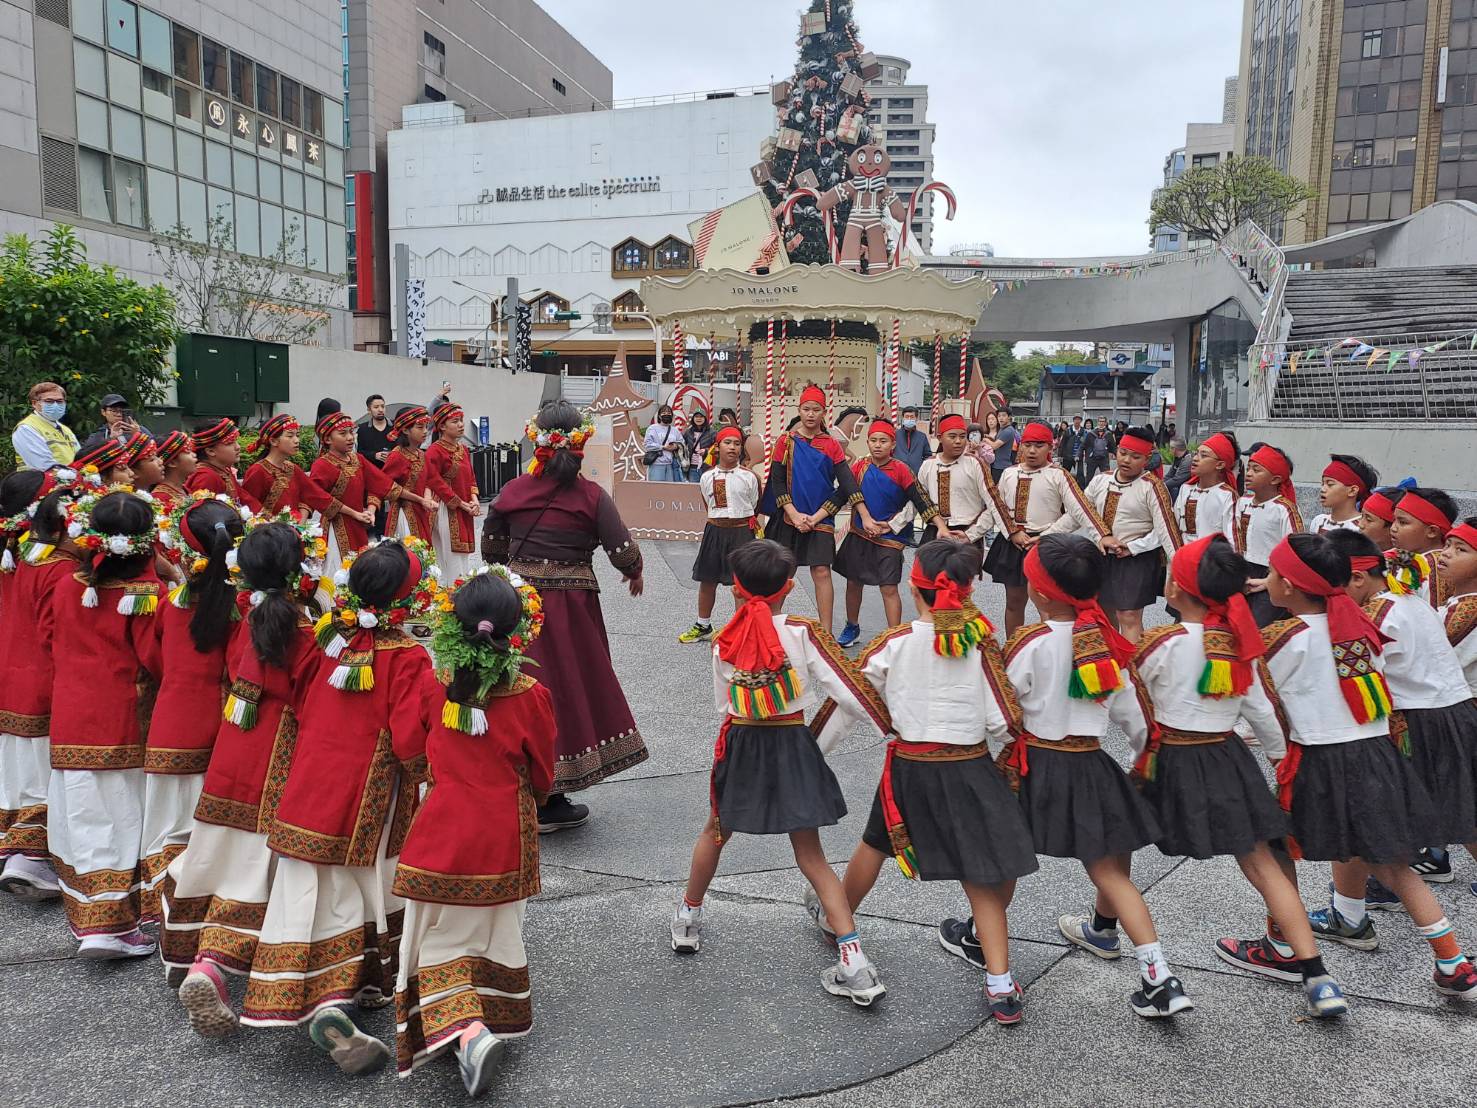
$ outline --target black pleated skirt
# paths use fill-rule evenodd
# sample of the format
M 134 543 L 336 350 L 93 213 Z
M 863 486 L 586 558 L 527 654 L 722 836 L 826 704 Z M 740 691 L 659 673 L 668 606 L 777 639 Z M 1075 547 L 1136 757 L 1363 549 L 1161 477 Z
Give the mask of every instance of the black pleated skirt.
M 1197 745 L 1161 745 L 1158 752 L 1156 777 L 1143 783 L 1143 793 L 1159 820 L 1161 835 L 1156 845 L 1165 856 L 1204 859 L 1222 855 L 1241 856 L 1250 853 L 1258 844 L 1287 835 L 1290 824 L 1246 743 L 1232 732 L 1222 742 Z
M 777 834 L 834 825 L 846 815 L 847 809 L 840 785 L 808 728 L 802 723 L 779 726 L 731 725 L 727 733 L 725 757 L 715 763 L 712 780 L 717 802 L 720 828 L 724 833 Z
M 1023 569 L 1025 552 L 1015 545 L 1006 534 L 1001 533 L 996 535 L 986 555 L 984 566 L 985 573 L 989 574 L 995 582 L 1007 587 L 1025 587 L 1027 583 Z
M 1290 612 L 1274 604 L 1266 592 L 1247 593 L 1247 601 L 1258 626 L 1264 628 L 1275 622 L 1290 618 Z M 1249 563 L 1251 578 L 1265 578 L 1269 571 L 1267 566 Z
M 1369 863 L 1408 864 L 1422 847 L 1438 844 L 1440 823 L 1430 797 L 1410 760 L 1400 753 L 1388 737 L 1383 736 L 1341 743 L 1304 746 L 1293 788 L 1291 807 L 1292 832 L 1305 859 L 1323 861 L 1361 859 Z
M 1066 751 L 1031 745 L 1027 754 L 1029 772 L 1021 778 L 1019 797 L 1031 830 L 1037 854 L 1091 862 L 1110 855 L 1129 854 L 1160 839 L 1160 826 L 1148 804 L 1122 768 L 1103 750 Z
M 1432 799 L 1439 820 L 1440 834 L 1430 845 L 1464 844 L 1477 841 L 1477 703 L 1468 700 L 1453 706 L 1429 709 L 1408 709 L 1402 713 L 1408 726 L 1412 766 Z
M 1037 871 L 1038 863 L 1032 837 L 1023 810 L 991 758 L 985 756 L 959 761 L 915 761 L 894 757 L 892 776 L 893 794 L 917 857 L 919 878 L 932 881 L 961 881 L 990 887 Z M 878 787 L 862 841 L 886 855 L 893 853 Z
M 836 548 L 834 529 L 800 532 L 788 523 L 784 517 L 783 510 L 779 508 L 774 516 L 770 517 L 764 529 L 764 537 L 787 547 L 794 553 L 798 566 L 831 566 L 835 560 Z
M 754 539 L 754 533 L 747 527 L 720 527 L 709 524 L 705 527 L 692 573 L 692 580 L 702 583 L 712 583 L 730 586 L 734 583 L 728 561 L 729 553 Z
M 852 582 L 869 586 L 896 585 L 900 582 L 903 568 L 903 549 L 883 546 L 848 532 L 836 552 L 832 570 Z
M 1162 590 L 1165 573 L 1164 563 L 1161 551 L 1157 550 L 1122 558 L 1109 556 L 1105 561 L 1099 597 L 1102 606 L 1111 611 L 1138 610 L 1154 604 Z

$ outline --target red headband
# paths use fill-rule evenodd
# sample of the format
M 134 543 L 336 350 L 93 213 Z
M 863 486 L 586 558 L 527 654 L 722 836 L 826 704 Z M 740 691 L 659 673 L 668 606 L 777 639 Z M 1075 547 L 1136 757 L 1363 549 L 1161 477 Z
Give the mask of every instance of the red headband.
M 921 590 L 935 591 L 935 600 L 929 607 L 933 612 L 944 611 L 961 610 L 965 601 L 972 591 L 968 586 L 961 586 L 943 571 L 930 578 L 923 569 L 920 561 L 915 557 L 910 576 L 911 584 Z
M 1033 545 L 1026 555 L 1022 569 L 1030 584 L 1046 599 L 1070 605 L 1077 614 L 1076 622 L 1079 628 L 1086 624 L 1096 624 L 1102 632 L 1107 648 L 1119 666 L 1128 666 L 1134 654 L 1134 646 L 1114 628 L 1095 597 L 1084 600 L 1072 596 L 1059 586 L 1046 568 L 1040 556 L 1039 547 Z
M 179 532 L 181 537 L 188 546 L 197 553 L 203 555 L 207 554 L 206 547 L 199 538 L 195 535 L 188 522 L 190 514 L 205 503 L 213 502 L 213 498 L 204 498 L 190 504 L 180 516 Z
M 1322 476 L 1356 489 L 1358 499 L 1362 501 L 1370 495 L 1370 489 L 1363 479 L 1347 464 L 1335 459 L 1323 471 Z
M 192 439 L 194 447 L 197 451 L 223 444 L 227 444 L 236 440 L 239 436 L 239 432 L 234 422 L 228 418 L 222 418 L 214 424 L 194 434 Z
M 423 574 L 423 569 L 421 561 L 415 552 L 407 549 L 409 564 L 406 576 L 394 596 L 395 601 L 403 600 L 411 594 L 420 582 Z
M 432 417 L 433 425 L 438 432 L 446 422 L 457 416 L 465 416 L 464 410 L 460 406 L 453 403 L 448 403 L 438 408 Z
M 798 403 L 802 406 L 807 403 L 817 403 L 824 409 L 827 403 L 824 391 L 815 385 L 809 385 L 802 392 Z
M 775 630 L 773 621 L 774 607 L 785 598 L 794 586 L 794 580 L 790 579 L 776 592 L 768 596 L 754 596 L 736 579 L 734 587 L 735 597 L 741 603 L 733 618 L 716 637 L 719 657 L 740 671 L 752 673 L 777 673 L 789 665 L 788 658 Z
M 1431 502 L 1412 492 L 1407 492 L 1400 500 L 1396 510 L 1404 512 L 1423 524 L 1437 529 L 1444 538 L 1452 529 L 1453 521 Z
M 939 435 L 952 431 L 962 431 L 967 429 L 967 422 L 962 415 L 954 414 L 947 414 L 938 422 L 937 429 Z
M 126 444 L 126 448 L 130 465 L 132 466 L 157 454 L 157 446 L 151 437 L 140 431 L 133 434 Z
M 1273 447 L 1265 445 L 1251 455 L 1251 460 L 1281 479 L 1284 485 L 1283 493 L 1292 496 L 1292 470 L 1289 460 L 1282 452 Z
M 1034 422 L 1027 425 L 1021 433 L 1021 443 L 1041 443 L 1050 444 L 1055 440 L 1050 428 L 1040 423 Z
M 1236 641 L 1237 657 L 1243 664 L 1265 654 L 1264 642 L 1245 596 L 1238 592 L 1225 601 L 1217 601 L 1207 598 L 1200 590 L 1198 574 L 1201 561 L 1213 543 L 1226 540 L 1218 533 L 1182 547 L 1171 560 L 1171 576 L 1177 586 L 1206 606 L 1208 614 L 1204 624 L 1205 628 L 1222 628 L 1228 631 Z
M 1446 538 L 1451 539 L 1457 539 L 1477 551 L 1477 528 L 1467 523 L 1462 523 L 1452 528 Z
M 1117 448 L 1145 455 L 1149 455 L 1155 452 L 1155 444 L 1148 440 L 1126 432 L 1119 440 Z
M 392 441 L 397 440 L 417 423 L 430 418 L 428 410 L 424 406 L 413 405 L 400 411 L 390 425 L 388 436 Z
M 868 438 L 872 435 L 879 434 L 885 435 L 895 441 L 896 439 L 896 429 L 892 423 L 888 420 L 879 418 L 872 421 L 868 431 Z
M 1395 502 L 1382 492 L 1374 492 L 1366 498 L 1362 505 L 1362 510 L 1388 524 L 1393 522 L 1395 507 Z
M 187 447 L 193 447 L 192 437 L 179 430 L 173 430 L 157 445 L 157 451 L 160 458 L 166 465 L 172 462 L 177 455 Z
M 1386 560 L 1384 556 L 1356 556 L 1350 558 L 1352 571 L 1368 573 L 1378 568 L 1383 576 Z
M 270 450 L 270 440 L 290 430 L 300 430 L 300 425 L 296 419 L 285 413 L 274 416 L 264 423 L 259 430 L 255 450 L 256 456 L 263 456 Z
M 345 427 L 353 428 L 354 420 L 344 412 L 340 411 L 326 414 L 316 425 L 316 432 L 323 450 L 327 449 L 326 441 L 329 435 Z
M 742 431 L 737 427 L 729 425 L 718 431 L 715 437 L 715 444 L 730 439 L 736 440 L 742 443 L 744 436 Z
M 1325 599 L 1327 606 L 1330 639 L 1335 645 L 1360 641 L 1366 642 L 1373 654 L 1380 653 L 1386 638 L 1359 605 L 1340 587 L 1332 584 L 1302 561 L 1288 539 L 1284 538 L 1271 552 L 1269 564 L 1290 586 L 1310 596 Z

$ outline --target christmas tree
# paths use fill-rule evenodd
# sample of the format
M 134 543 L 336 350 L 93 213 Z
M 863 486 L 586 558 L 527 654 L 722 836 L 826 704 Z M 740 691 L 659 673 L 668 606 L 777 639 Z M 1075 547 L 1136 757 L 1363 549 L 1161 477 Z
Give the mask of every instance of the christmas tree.
M 821 194 L 841 183 L 847 174 L 847 160 L 856 148 L 872 138 L 866 115 L 871 100 L 864 83 L 879 74 L 878 62 L 859 41 L 852 17 L 853 0 L 813 0 L 802 17 L 798 44 L 800 52 L 793 78 L 772 86 L 779 134 L 766 142 L 762 162 L 754 167 L 755 177 L 773 208 L 779 206 L 799 188 L 810 188 Z M 794 208 L 795 222 L 786 233 L 786 250 L 795 264 L 830 264 L 833 260 L 824 216 L 809 198 L 800 200 Z M 852 206 L 847 200 L 832 209 L 836 239 L 842 239 Z

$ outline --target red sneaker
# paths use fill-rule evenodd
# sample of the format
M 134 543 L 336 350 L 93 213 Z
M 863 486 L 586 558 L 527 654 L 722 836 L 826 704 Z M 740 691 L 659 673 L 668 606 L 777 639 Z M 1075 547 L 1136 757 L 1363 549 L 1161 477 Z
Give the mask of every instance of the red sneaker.
M 1439 969 L 1433 974 L 1433 981 L 1436 988 L 1442 994 L 1470 1002 L 1477 1001 L 1477 971 L 1470 962 L 1464 960 L 1458 967 L 1455 973 L 1449 975 L 1441 973 Z
M 212 1038 L 225 1036 L 237 1028 L 237 1016 L 231 1008 L 224 978 L 219 968 L 209 961 L 199 960 L 192 965 L 179 989 L 179 998 L 188 1015 L 192 1030 L 204 1037 Z
M 1215 943 L 1215 953 L 1224 961 L 1243 970 L 1276 980 L 1299 984 L 1302 980 L 1301 966 L 1296 958 L 1282 956 L 1264 935 L 1256 939 L 1246 941 L 1224 937 Z

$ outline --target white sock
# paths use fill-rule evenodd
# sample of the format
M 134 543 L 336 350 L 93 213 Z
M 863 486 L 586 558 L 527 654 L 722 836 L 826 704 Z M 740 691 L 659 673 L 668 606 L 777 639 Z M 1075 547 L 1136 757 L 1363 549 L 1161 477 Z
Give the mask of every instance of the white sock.
M 678 916 L 684 920 L 688 921 L 695 920 L 701 917 L 702 911 L 702 905 L 700 904 L 695 906 L 691 905 L 684 899 L 679 905 Z
M 1156 941 L 1150 943 L 1136 946 L 1135 951 L 1138 961 L 1141 975 L 1146 981 L 1157 983 L 1171 976 L 1171 972 L 1163 954 L 1161 944 Z
M 1015 984 L 1011 972 L 1007 970 L 1004 974 L 987 973 L 986 989 L 988 994 L 992 996 L 999 996 L 1014 992 Z
M 837 944 L 839 959 L 844 972 L 849 975 L 870 965 L 870 961 L 862 949 L 857 931 L 854 930 L 846 935 L 837 937 Z
M 1363 897 L 1355 898 L 1346 897 L 1335 890 L 1333 894 L 1333 905 L 1344 920 L 1353 926 L 1357 927 L 1363 923 L 1367 915 L 1366 903 Z

